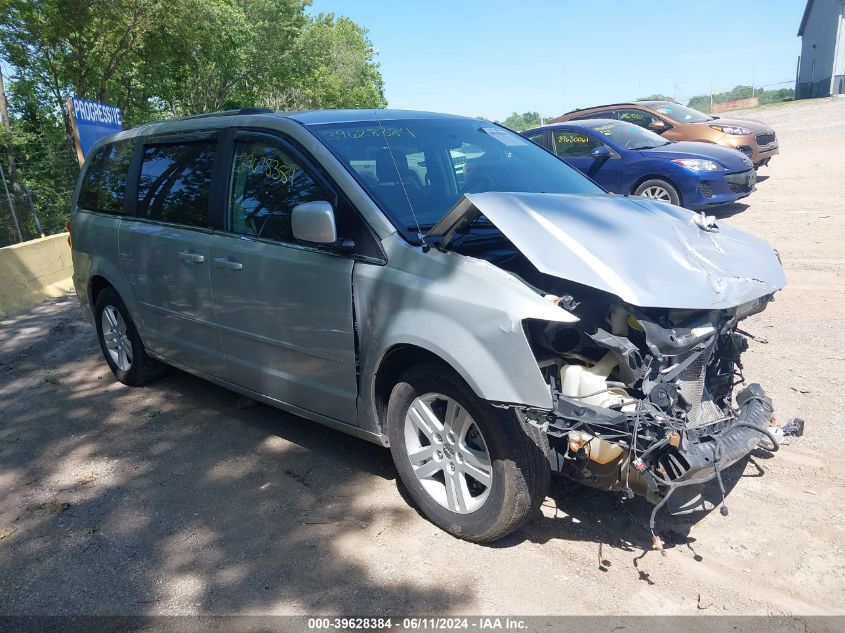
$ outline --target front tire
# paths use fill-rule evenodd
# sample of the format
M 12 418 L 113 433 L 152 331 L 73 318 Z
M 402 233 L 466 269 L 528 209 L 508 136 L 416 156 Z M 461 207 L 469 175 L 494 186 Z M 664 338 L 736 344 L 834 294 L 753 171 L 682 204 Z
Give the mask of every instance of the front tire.
M 529 423 L 511 410 L 499 409 L 478 398 L 460 378 L 440 367 L 426 366 L 408 370 L 394 387 L 388 404 L 387 423 L 392 456 L 401 480 L 424 516 L 446 531 L 460 538 L 479 543 L 496 541 L 516 530 L 530 518 L 545 498 L 549 484 L 548 441 L 544 431 Z
M 141 386 L 163 375 L 167 366 L 148 356 L 129 312 L 118 293 L 113 288 L 106 288 L 99 293 L 96 300 L 94 312 L 95 322 L 98 338 L 103 356 L 118 381 L 130 386 Z
M 641 196 L 661 201 L 670 203 L 677 206 L 681 206 L 680 196 L 678 192 L 672 184 L 664 180 L 658 179 L 652 179 L 644 182 L 639 185 L 634 192 L 634 195 Z

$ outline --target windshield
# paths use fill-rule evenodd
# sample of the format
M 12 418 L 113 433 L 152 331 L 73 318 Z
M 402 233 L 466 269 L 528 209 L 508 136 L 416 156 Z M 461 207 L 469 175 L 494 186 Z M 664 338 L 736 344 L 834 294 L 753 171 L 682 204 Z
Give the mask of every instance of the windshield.
M 604 193 L 600 187 L 550 153 L 520 136 L 490 122 L 468 119 L 439 118 L 357 122 L 309 125 L 309 129 L 339 158 L 392 221 L 403 236 L 413 239 L 426 231 L 450 210 L 464 193 L 476 193 L 492 191 L 583 194 Z
M 657 112 L 678 123 L 701 123 L 713 120 L 713 117 L 691 108 L 676 103 L 666 102 L 645 102 L 644 104 Z
M 634 124 L 620 121 L 607 121 L 599 124 L 591 129 L 600 137 L 605 137 L 622 147 L 626 149 L 637 150 L 649 149 L 670 144 L 667 140 L 655 133 Z

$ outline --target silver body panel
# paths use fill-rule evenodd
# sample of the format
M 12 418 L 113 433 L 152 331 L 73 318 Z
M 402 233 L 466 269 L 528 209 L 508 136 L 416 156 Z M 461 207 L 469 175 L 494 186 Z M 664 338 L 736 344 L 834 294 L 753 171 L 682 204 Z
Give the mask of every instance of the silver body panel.
M 211 231 L 195 229 L 129 218 L 121 221 L 118 233 L 120 268 L 132 291 L 132 295 L 138 307 L 133 316 L 147 346 L 167 358 L 178 359 L 186 365 L 204 369 L 207 373 L 220 374 L 224 369 L 221 339 L 216 330 L 215 313 L 209 276 Z
M 549 410 L 554 406 L 522 325 L 526 319 L 573 323 L 578 318 L 549 301 L 514 276 L 485 261 L 434 249 L 427 252 L 406 242 L 343 165 L 300 123 L 280 115 L 240 115 L 165 122 L 122 132 L 111 140 L 182 131 L 239 127 L 281 132 L 298 143 L 323 169 L 371 227 L 386 255 L 386 262 L 376 263 L 349 256 L 209 231 L 179 230 L 164 224 L 73 209 L 73 252 L 76 290 L 87 316 L 91 313 L 91 280 L 98 275 L 113 286 L 125 301 L 152 356 L 260 400 L 384 444 L 383 425 L 376 412 L 374 381 L 383 357 L 399 345 L 423 349 L 447 362 L 483 400 Z M 583 198 L 551 195 L 473 194 L 458 204 L 479 207 L 541 271 L 611 292 L 632 304 L 701 308 L 736 305 L 784 286 L 783 275 L 774 253 L 764 242 L 723 226 L 717 235 L 689 226 L 691 215 L 683 210 L 609 196 Z M 203 262 L 180 259 L 178 253 L 189 249 L 203 257 Z M 237 261 L 243 268 L 214 266 L 216 259 Z
M 774 249 L 765 241 L 721 223 L 713 231 L 699 227 L 700 214 L 665 203 L 638 197 L 568 195 L 489 192 L 466 195 L 428 235 L 444 235 L 460 218 L 474 210 L 484 215 L 503 232 L 539 271 L 608 292 L 635 306 L 710 310 L 734 307 L 783 288 L 787 280 Z
M 352 305 L 352 274 L 353 260 L 308 249 L 266 241 L 248 239 L 233 234 L 219 233 L 212 237 L 210 277 L 214 295 L 217 329 L 221 338 L 226 367 L 222 377 L 240 386 L 344 422 L 356 424 L 356 398 L 357 392 Z M 242 265 L 236 269 L 219 266 L 220 259 Z
M 515 277 L 485 261 L 434 250 L 424 253 L 396 235 L 382 241 L 389 261 L 387 266 L 356 265 L 353 280 L 355 307 L 360 329 L 361 382 L 359 400 L 362 427 L 374 430 L 373 382 L 378 366 L 386 353 L 399 344 L 426 349 L 450 365 L 480 397 L 494 402 L 518 404 L 547 409 L 552 408 L 552 398 L 527 341 L 521 322 L 529 318 L 564 323 L 578 321 L 573 315 L 543 298 Z

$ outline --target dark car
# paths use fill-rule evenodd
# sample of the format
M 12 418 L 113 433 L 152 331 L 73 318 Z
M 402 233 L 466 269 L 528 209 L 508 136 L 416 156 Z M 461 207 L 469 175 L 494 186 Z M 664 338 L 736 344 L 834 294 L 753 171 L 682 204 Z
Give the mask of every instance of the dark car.
M 610 119 L 592 119 L 555 124 L 526 131 L 523 135 L 544 147 L 587 175 L 607 190 L 615 193 L 641 195 L 696 210 L 715 205 L 731 203 L 750 194 L 755 189 L 756 175 L 752 162 L 739 151 L 710 144 L 694 142 L 673 142 L 633 124 Z
M 747 119 L 728 119 L 709 115 L 689 107 L 669 101 L 639 101 L 631 103 L 621 103 L 576 110 L 554 119 L 552 123 L 589 119 L 611 119 L 629 122 L 658 133 L 668 140 L 706 142 L 739 150 L 751 159 L 755 167 L 767 165 L 772 157 L 780 152 L 775 132 L 767 125 L 761 122 Z

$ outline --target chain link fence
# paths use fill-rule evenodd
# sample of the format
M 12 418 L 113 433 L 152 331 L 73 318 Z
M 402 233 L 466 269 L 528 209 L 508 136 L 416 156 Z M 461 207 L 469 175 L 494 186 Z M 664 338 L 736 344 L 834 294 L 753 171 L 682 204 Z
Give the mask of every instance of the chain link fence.
M 19 183 L 16 192 L 13 188 L 6 166 L 0 163 L 0 247 L 26 241 L 44 236 L 44 231 L 34 204 L 31 191 L 25 183 Z
M 780 82 L 758 85 L 754 83 L 747 85 L 738 85 L 728 89 L 712 89 L 709 93 L 687 95 L 676 82 L 674 100 L 706 113 L 716 113 L 792 100 L 795 98 L 795 80 L 786 80 Z
M 0 247 L 62 232 L 69 218 L 70 201 L 78 173 L 75 157 L 71 158 L 63 145 L 45 142 L 39 146 L 41 153 L 35 160 L 25 160 L 29 157 L 27 151 L 16 151 L 16 167 L 14 181 L 10 172 L 6 153 L 0 151 Z

